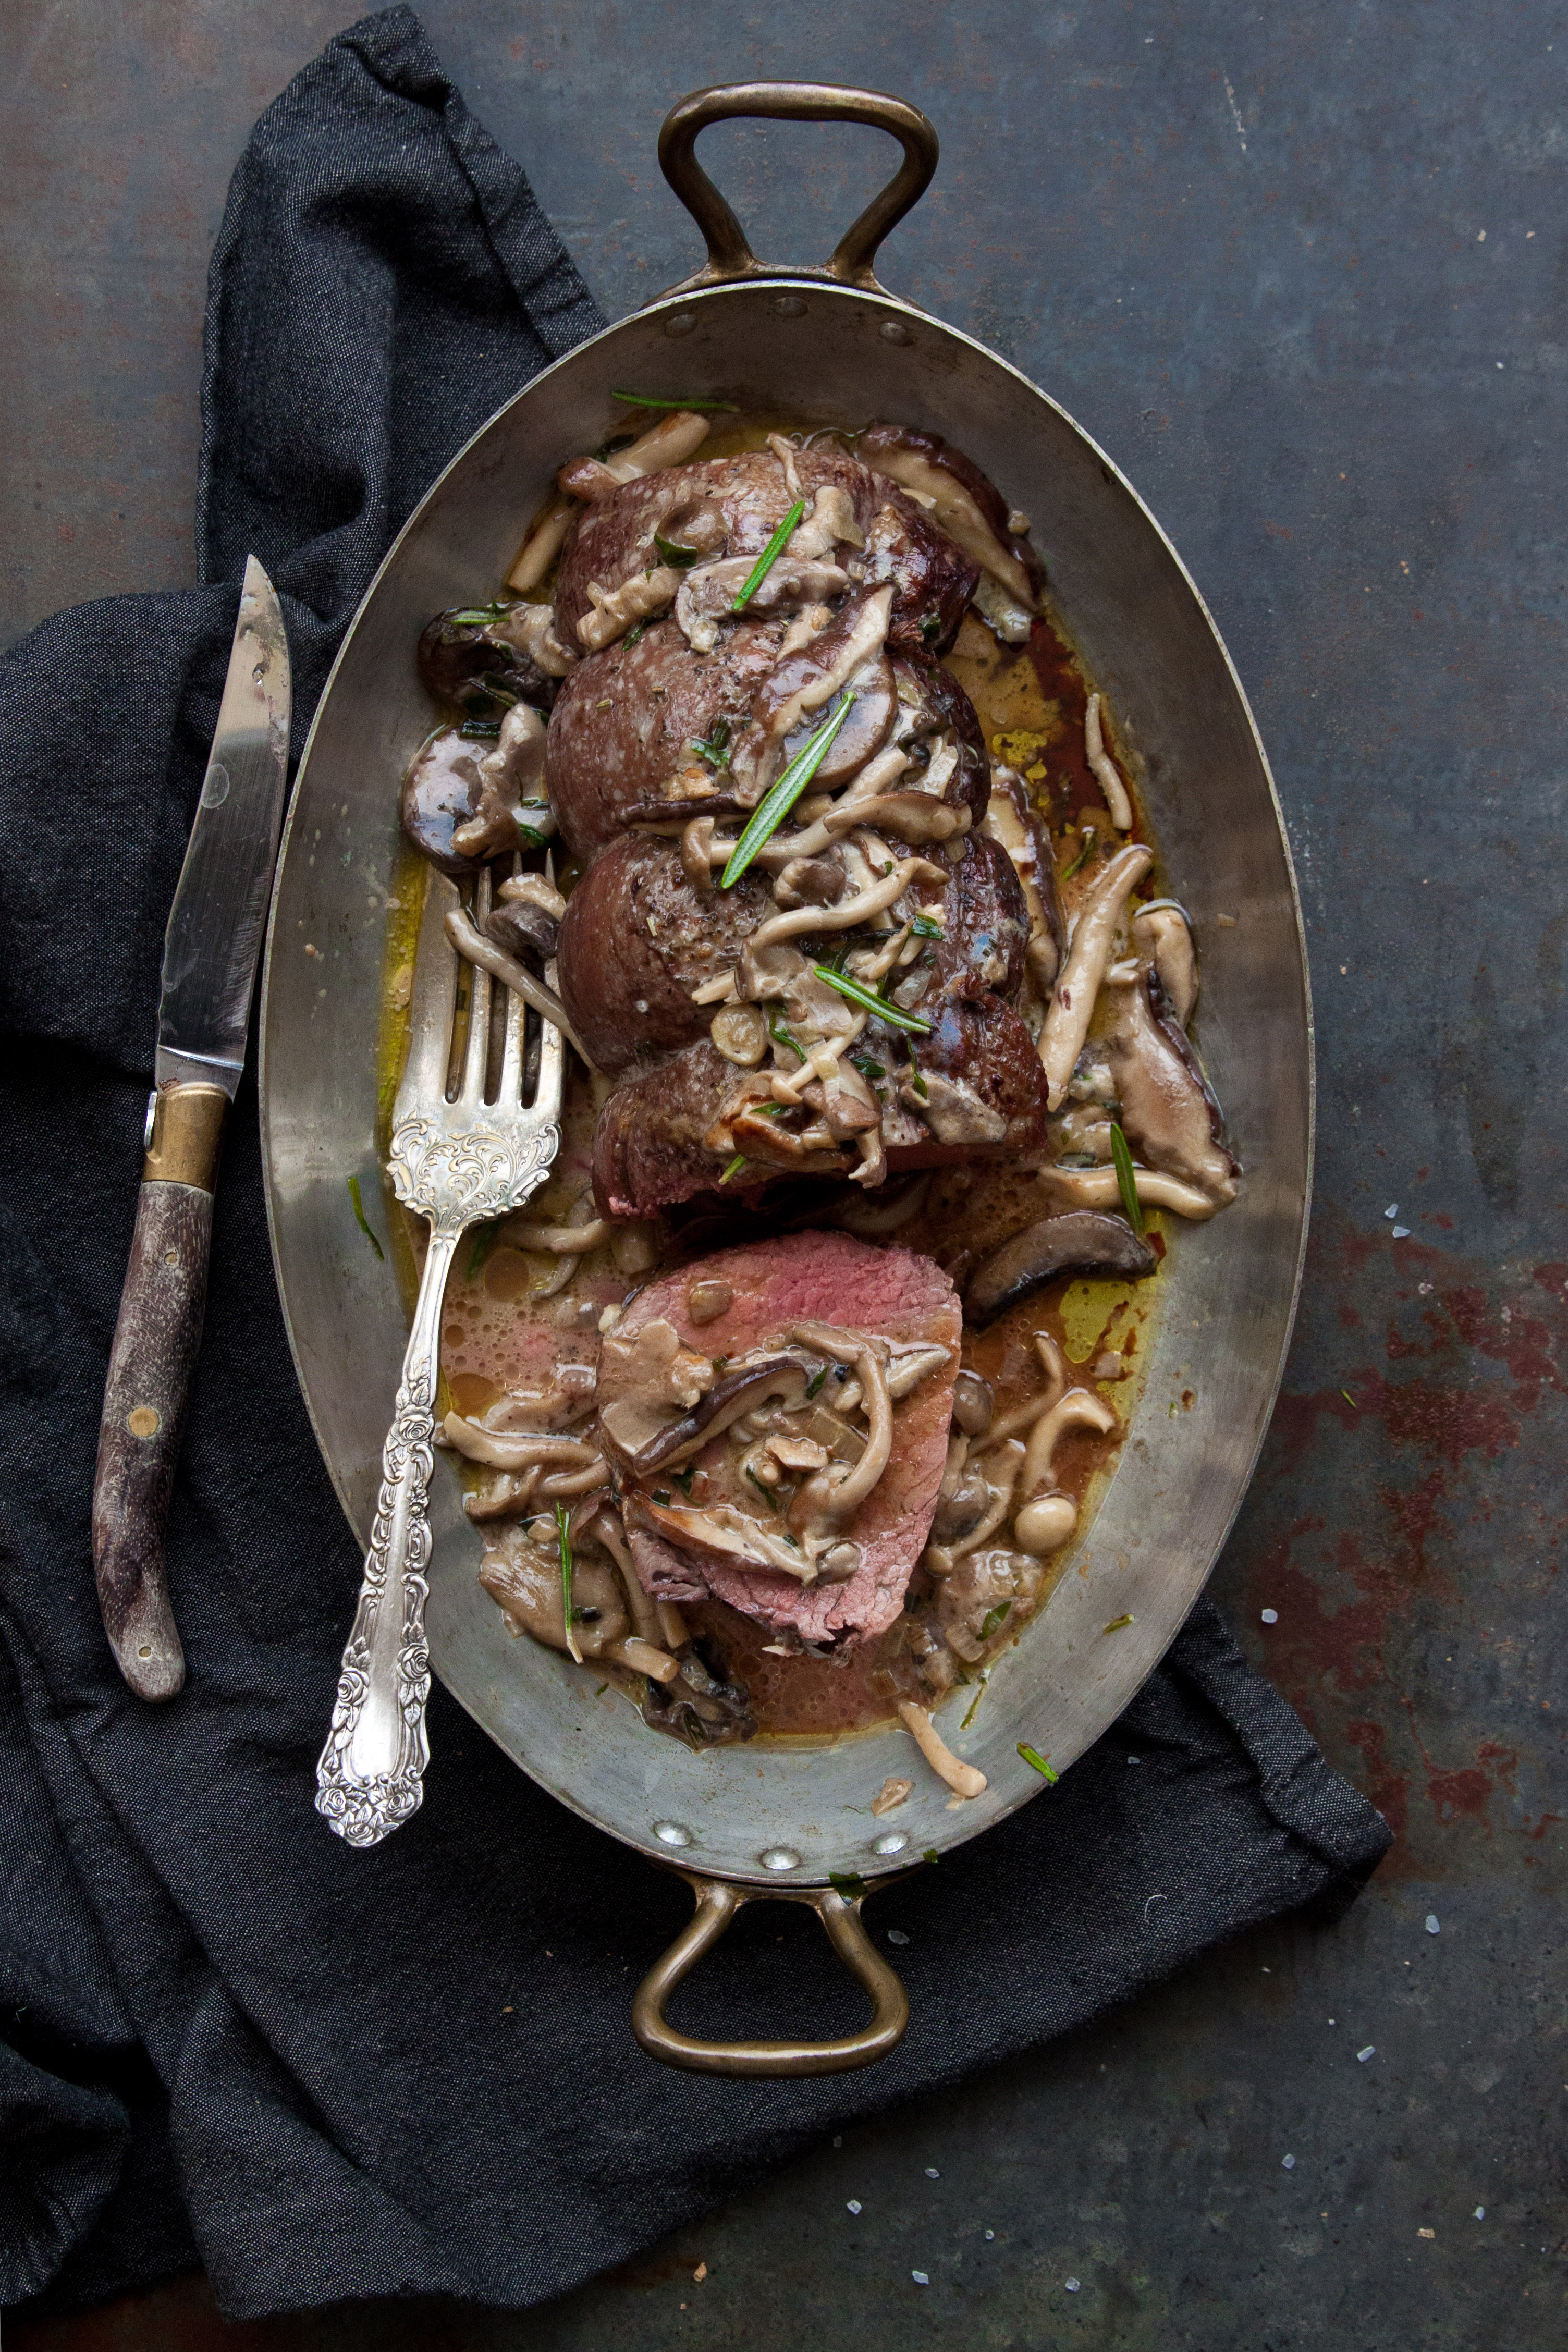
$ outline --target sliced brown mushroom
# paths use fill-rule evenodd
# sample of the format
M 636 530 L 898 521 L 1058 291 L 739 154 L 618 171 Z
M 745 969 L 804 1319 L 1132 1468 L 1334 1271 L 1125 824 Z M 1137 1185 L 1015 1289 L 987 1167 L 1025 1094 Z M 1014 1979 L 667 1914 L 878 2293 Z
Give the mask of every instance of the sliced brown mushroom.
M 1063 1274 L 1137 1280 L 1153 1274 L 1157 1262 L 1150 1244 L 1121 1216 L 1084 1209 L 1042 1219 L 1016 1233 L 982 1261 L 970 1276 L 964 1293 L 965 1320 L 973 1328 L 984 1328 L 1002 1311 Z
M 772 1397 L 788 1397 L 798 1402 L 821 1366 L 806 1355 L 792 1353 L 771 1356 L 729 1369 L 690 1409 L 670 1420 L 654 1402 L 634 1391 L 614 1400 L 601 1408 L 600 1427 L 612 1454 L 629 1474 L 640 1479 L 683 1463 L 746 1412 Z

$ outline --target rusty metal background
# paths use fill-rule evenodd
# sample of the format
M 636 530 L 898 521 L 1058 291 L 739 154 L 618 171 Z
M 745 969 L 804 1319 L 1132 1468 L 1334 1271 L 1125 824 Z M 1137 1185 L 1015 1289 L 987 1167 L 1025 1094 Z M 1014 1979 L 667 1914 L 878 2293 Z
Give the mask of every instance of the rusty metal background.
M 612 314 L 693 266 L 692 240 L 656 171 L 652 131 L 672 98 L 701 80 L 783 72 L 894 88 L 931 111 L 945 142 L 937 184 L 884 255 L 889 282 L 995 344 L 1055 393 L 1125 467 L 1181 546 L 1237 656 L 1274 761 L 1303 879 L 1322 1046 L 1319 1205 L 1305 1308 L 1262 1471 L 1213 1588 L 1336 1761 L 1373 1793 L 1400 1836 L 1358 1908 L 1332 1930 L 1301 1922 L 1248 1939 L 1086 2035 L 830 2147 L 626 2272 L 524 2318 L 420 2304 L 223 2327 L 195 2280 L 84 2318 L 10 2324 L 6 2352 L 581 2347 L 1074 2345 L 1180 2352 L 1556 2350 L 1563 2329 L 1563 1678 L 1555 1603 L 1568 1383 L 1568 1226 L 1564 1226 L 1563 451 L 1568 443 L 1563 10 L 1534 4 L 1102 6 L 921 0 L 868 15 L 810 0 L 786 11 L 430 0 L 425 21 L 482 120 L 520 157 Z M 0 522 L 6 636 L 67 601 L 189 579 L 202 286 L 227 175 L 252 116 L 347 15 L 317 0 L 264 13 L 232 0 L 35 0 L 14 16 L 0 129 L 6 158 Z M 814 252 L 881 176 L 873 132 L 716 131 L 703 147 L 764 251 Z

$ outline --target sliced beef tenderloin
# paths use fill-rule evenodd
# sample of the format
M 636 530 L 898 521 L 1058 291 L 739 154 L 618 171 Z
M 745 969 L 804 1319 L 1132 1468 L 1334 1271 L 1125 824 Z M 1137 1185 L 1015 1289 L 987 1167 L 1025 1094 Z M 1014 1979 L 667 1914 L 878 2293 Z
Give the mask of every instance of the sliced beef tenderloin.
M 904 1034 L 873 1022 L 854 1049 L 860 1064 L 882 1070 L 871 1082 L 882 1102 L 882 1136 L 890 1176 L 917 1168 L 989 1161 L 1044 1149 L 1047 1114 L 1045 1077 L 1030 1033 L 1013 1008 L 994 996 L 976 1002 L 959 997 L 933 1011 L 931 1032 L 916 1038 L 913 1065 Z M 650 1069 L 633 1069 L 623 1077 L 600 1109 L 592 1150 L 595 1198 L 605 1216 L 640 1218 L 714 1190 L 741 1147 L 728 1121 L 742 1111 L 751 1074 L 725 1060 L 704 1038 Z M 737 1192 L 779 1175 L 843 1178 L 860 1163 L 853 1150 L 791 1150 L 778 1122 L 752 1119 L 744 1133 L 746 1166 L 729 1181 Z
M 893 650 L 934 656 L 949 650 L 981 578 L 980 567 L 908 498 L 883 483 L 866 545 L 865 573 L 868 586 L 892 581 L 895 596 L 889 642 Z
M 627 833 L 611 843 L 595 858 L 571 896 L 560 931 L 557 981 L 568 1012 L 596 1067 L 613 1076 L 652 1053 L 678 1048 L 708 1034 L 714 1009 L 693 1004 L 690 992 L 732 967 L 747 937 L 773 907 L 766 877 L 753 868 L 729 890 L 695 888 L 684 869 L 678 843 L 651 833 Z
M 930 1343 L 948 1350 L 946 1366 L 929 1371 L 907 1397 L 894 1400 L 891 1454 L 886 1470 L 843 1530 L 861 1556 L 848 1581 L 805 1584 L 782 1571 L 740 1568 L 707 1549 L 671 1540 L 649 1507 L 658 1474 L 626 1481 L 622 1496 L 629 1544 L 638 1575 L 651 1597 L 689 1600 L 711 1594 L 759 1623 L 824 1651 L 847 1649 L 886 1630 L 900 1614 L 910 1574 L 924 1547 L 942 1476 L 963 1327 L 958 1301 L 947 1276 L 930 1260 L 899 1247 L 879 1248 L 835 1233 L 805 1232 L 748 1244 L 691 1264 L 637 1295 L 616 1328 L 616 1340 L 628 1343 L 654 1322 L 671 1324 L 682 1347 L 709 1359 L 736 1359 L 784 1343 L 797 1327 L 820 1321 L 899 1343 Z M 613 1407 L 635 1377 L 632 1346 L 616 1346 L 601 1354 L 600 1410 Z M 716 1318 L 708 1310 L 727 1291 L 731 1303 Z M 690 1312 L 694 1293 L 707 1319 L 694 1323 Z
M 658 835 L 625 834 L 599 854 L 577 885 L 560 929 L 558 986 L 574 1025 L 598 1069 L 613 1076 L 703 1037 L 716 1021 L 715 1008 L 692 1002 L 692 992 L 734 967 L 747 938 L 773 908 L 766 875 L 753 867 L 731 889 L 697 887 L 685 869 L 679 844 Z M 951 996 L 1016 998 L 1022 983 L 1027 921 L 1021 887 L 1005 852 L 985 836 L 973 836 L 940 898 L 922 889 L 921 903 L 940 908 L 941 937 L 918 945 L 919 958 L 892 992 L 900 1005 L 925 1013 L 930 1001 Z M 823 898 L 840 898 L 846 885 L 831 849 L 802 874 Z M 754 1040 L 725 1057 L 744 1066 L 766 1057 L 766 1032 L 758 1014 Z M 797 934 L 793 944 L 810 957 L 844 938 Z
M 947 670 L 923 655 L 904 654 L 894 658 L 893 668 L 900 708 L 890 740 L 910 756 L 910 767 L 891 790 L 920 788 L 934 758 L 942 757 L 941 738 L 950 735 L 957 753 L 956 766 L 943 780 L 940 797 L 949 807 L 968 809 L 973 824 L 978 826 L 987 809 L 990 791 L 990 768 L 978 714 L 963 687 Z
M 733 814 L 740 805 L 712 759 L 705 759 L 694 746 L 708 743 L 721 761 L 724 748 L 747 720 L 754 697 L 778 659 L 784 623 L 742 621 L 722 635 L 712 654 L 695 655 L 672 618 L 650 624 L 641 636 L 584 660 L 563 683 L 552 710 L 548 735 L 547 775 L 550 801 L 567 845 L 581 859 L 589 857 L 617 834 L 634 825 L 682 824 L 695 815 Z
M 1026 608 L 1037 610 L 1044 572 L 1026 533 L 1014 532 L 1008 508 L 997 488 L 973 462 L 939 436 L 896 425 L 876 424 L 860 436 L 857 446 L 864 461 L 919 500 L 931 528 L 959 546 L 976 566 L 988 572 Z
M 557 627 L 569 643 L 579 643 L 581 625 L 594 609 L 590 583 L 612 594 L 629 579 L 647 573 L 667 561 L 658 540 L 679 550 L 692 549 L 700 561 L 760 556 L 797 496 L 778 457 L 767 450 L 688 464 L 609 488 L 584 508 L 563 550 L 555 593 Z M 846 555 L 858 554 L 874 516 L 887 496 L 887 483 L 837 449 L 819 447 L 795 453 L 794 468 L 808 509 L 819 488 L 837 488 L 845 494 L 853 536 L 835 542 Z

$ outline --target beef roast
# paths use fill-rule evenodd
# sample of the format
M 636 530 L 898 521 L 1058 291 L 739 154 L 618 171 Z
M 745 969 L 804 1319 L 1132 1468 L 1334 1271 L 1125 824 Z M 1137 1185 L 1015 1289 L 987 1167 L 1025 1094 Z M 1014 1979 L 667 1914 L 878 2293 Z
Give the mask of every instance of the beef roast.
M 711 1594 L 753 1620 L 823 1650 L 848 1647 L 885 1630 L 900 1615 L 909 1579 L 924 1546 L 943 1471 L 962 1327 L 958 1297 L 936 1264 L 902 1248 L 879 1248 L 836 1233 L 806 1232 L 748 1244 L 692 1264 L 641 1291 L 625 1311 L 616 1336 L 629 1339 L 656 1319 L 668 1320 L 683 1345 L 710 1359 L 737 1358 L 782 1339 L 799 1323 L 818 1319 L 899 1342 L 934 1341 L 950 1350 L 946 1370 L 932 1372 L 894 1407 L 893 1454 L 882 1477 L 844 1531 L 863 1555 L 848 1582 L 805 1586 L 784 1572 L 742 1570 L 707 1552 L 688 1551 L 653 1530 L 632 1486 L 622 1493 L 632 1558 L 646 1590 L 656 1598 L 691 1600 Z M 687 1300 L 698 1282 L 723 1283 L 733 1303 L 717 1318 L 693 1325 Z M 606 1352 L 600 1376 L 600 1405 L 614 1403 L 626 1377 Z

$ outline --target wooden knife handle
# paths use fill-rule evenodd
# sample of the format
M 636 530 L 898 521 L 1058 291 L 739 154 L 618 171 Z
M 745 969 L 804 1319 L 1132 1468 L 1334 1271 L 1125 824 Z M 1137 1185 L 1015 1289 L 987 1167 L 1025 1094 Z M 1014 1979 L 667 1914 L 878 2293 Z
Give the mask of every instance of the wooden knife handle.
M 166 1700 L 184 1686 L 184 1659 L 168 1594 L 164 1559 L 164 1527 L 203 1323 L 217 1154 L 228 1098 L 220 1087 L 178 1085 L 158 1093 L 124 1287 L 110 1360 L 95 1478 L 92 1526 L 96 1580 L 106 1632 L 126 1684 L 143 1699 Z

